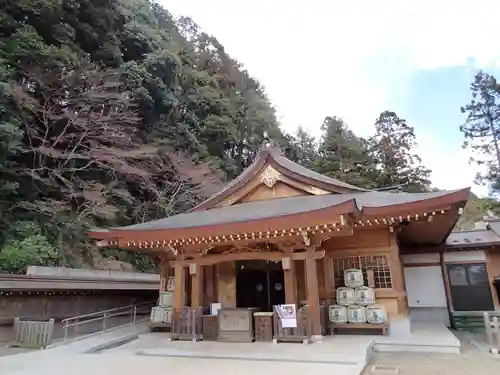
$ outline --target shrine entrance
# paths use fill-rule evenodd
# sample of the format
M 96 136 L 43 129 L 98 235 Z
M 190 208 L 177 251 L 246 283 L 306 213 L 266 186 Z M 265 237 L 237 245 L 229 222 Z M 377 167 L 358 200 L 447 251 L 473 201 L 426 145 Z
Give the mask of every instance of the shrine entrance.
M 273 306 L 279 304 L 285 304 L 285 298 L 284 271 L 283 273 L 281 262 L 277 262 L 261 260 L 250 260 L 248 261 L 240 261 L 236 262 L 236 303 L 238 308 L 257 308 L 261 311 L 273 312 Z

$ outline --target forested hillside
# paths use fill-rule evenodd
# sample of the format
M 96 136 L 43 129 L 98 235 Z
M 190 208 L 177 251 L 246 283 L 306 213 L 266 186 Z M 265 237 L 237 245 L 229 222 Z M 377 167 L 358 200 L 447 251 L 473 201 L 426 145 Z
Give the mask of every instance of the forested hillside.
M 456 226 L 456 230 L 470 230 L 475 228 L 475 224 L 483 221 L 485 217 L 500 217 L 500 204 L 497 199 L 489 198 L 478 198 L 475 194 L 471 193 L 469 200 L 465 207 L 464 214 L 460 218 Z
M 356 136 L 338 116 L 326 117 L 323 124 L 307 124 L 311 127 L 321 127 L 322 137 L 316 140 L 300 127 L 295 135 L 285 133 L 277 122 L 275 111 L 260 82 L 224 49 L 215 36 L 208 35 L 190 18 L 174 19 L 167 9 L 146 0 L 2 0 L 0 19 L 0 272 L 22 272 L 27 264 L 153 270 L 156 264 L 152 258 L 111 250 L 99 251 L 84 234 L 89 227 L 119 226 L 150 220 L 185 211 L 211 194 L 251 163 L 267 133 L 291 159 L 307 167 L 356 185 L 374 189 L 395 187 L 408 191 L 423 191 L 430 188 L 429 173 L 413 150 L 416 140 L 414 129 L 394 112 L 384 111 L 374 120 L 373 137 L 366 139 Z

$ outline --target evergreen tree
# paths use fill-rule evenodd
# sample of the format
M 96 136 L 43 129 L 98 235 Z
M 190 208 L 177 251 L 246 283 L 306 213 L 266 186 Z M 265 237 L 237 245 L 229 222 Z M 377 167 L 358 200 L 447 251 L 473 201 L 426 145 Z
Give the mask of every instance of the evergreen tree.
M 427 191 L 430 186 L 430 170 L 424 167 L 421 163 L 420 157 L 415 153 L 414 149 L 417 144 L 414 128 L 407 124 L 406 120 L 399 118 L 395 112 L 389 111 L 383 111 L 375 123 L 376 135 L 370 140 L 371 146 L 371 151 L 380 173 L 376 183 L 378 188 L 400 187 L 401 190 L 412 192 Z
M 301 126 L 299 126 L 295 134 L 292 138 L 291 143 L 292 141 L 291 149 L 294 151 L 286 155 L 292 160 L 308 169 L 314 169 L 317 157 L 318 156 L 316 140 Z
M 359 187 L 370 188 L 374 187 L 374 179 L 376 175 L 376 171 L 365 140 L 356 136 L 344 122 L 341 118 L 335 117 L 326 117 L 321 127 L 322 134 L 319 146 L 319 155 L 316 165 L 316 170 L 321 173 Z
M 84 233 L 86 228 L 98 226 L 119 226 L 163 217 L 185 211 L 220 188 L 221 179 L 234 177 L 253 161 L 265 132 L 284 147 L 292 141 L 280 131 L 274 111 L 261 84 L 225 51 L 224 47 L 215 37 L 203 32 L 195 22 L 188 18 L 175 19 L 166 9 L 148 0 L 125 1 L 99 0 L 64 1 L 38 0 L 5 2 L 0 19 L 0 206 L 2 213 L 0 217 L 0 270 L 6 269 L 1 260 L 11 259 L 7 270 L 12 271 L 13 257 L 17 250 L 24 254 L 22 263 L 54 262 L 61 265 L 81 266 L 84 258 L 94 264 L 101 254 Z M 108 252 L 102 255 L 129 261 L 139 267 L 150 263 L 142 256 Z M 33 239 L 19 242 L 14 226 L 40 228 Z M 39 243 L 36 251 L 24 251 L 29 243 Z M 54 248 L 61 256 L 53 257 Z
M 496 195 L 500 189 L 500 86 L 494 77 L 481 71 L 475 75 L 474 80 L 470 86 L 472 97 L 471 101 L 461 108 L 462 113 L 467 113 L 467 118 L 465 124 L 459 127 L 464 135 L 464 141 L 463 146 L 472 150 L 474 154 L 471 160 L 480 166 L 480 171 L 477 173 L 476 182 L 484 185 L 488 185 Z

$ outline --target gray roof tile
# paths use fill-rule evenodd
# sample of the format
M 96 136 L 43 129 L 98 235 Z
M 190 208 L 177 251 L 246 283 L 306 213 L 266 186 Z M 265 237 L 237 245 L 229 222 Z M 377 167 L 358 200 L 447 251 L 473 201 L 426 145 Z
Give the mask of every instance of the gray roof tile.
M 500 237 L 492 230 L 484 229 L 486 230 L 475 230 L 456 232 L 452 232 L 448 237 L 445 242 L 445 247 L 451 247 L 482 246 L 492 244 L 500 244 Z
M 290 160 L 277 152 L 278 151 L 271 151 L 277 153 L 272 157 L 279 165 L 288 170 L 299 175 L 313 179 L 328 184 L 357 191 L 369 191 L 369 190 L 352 185 L 336 179 L 331 178 L 313 171 L 302 166 Z
M 456 191 L 445 191 L 426 193 L 419 193 L 381 192 L 371 191 L 366 192 L 343 194 L 333 194 L 314 196 L 302 196 L 281 198 L 243 203 L 225 207 L 214 208 L 203 211 L 195 211 L 177 215 L 158 220 L 114 229 L 123 230 L 147 230 L 170 229 L 188 228 L 249 221 L 296 214 L 314 211 L 338 205 L 354 199 L 359 210 L 365 207 L 380 207 L 421 201 L 446 195 Z
M 269 147 L 261 150 L 251 165 L 244 170 L 241 174 L 231 181 L 220 191 L 214 194 L 201 203 L 196 207 L 192 211 L 212 200 L 222 196 L 229 190 L 246 178 L 258 172 L 257 165 L 262 162 L 262 158 L 269 156 L 272 160 L 284 169 L 300 176 L 308 178 L 333 187 L 338 187 L 348 189 L 353 191 L 366 192 L 371 190 L 369 190 L 352 185 L 339 180 L 328 177 L 306 168 L 290 160 L 283 155 L 280 150 L 274 147 Z

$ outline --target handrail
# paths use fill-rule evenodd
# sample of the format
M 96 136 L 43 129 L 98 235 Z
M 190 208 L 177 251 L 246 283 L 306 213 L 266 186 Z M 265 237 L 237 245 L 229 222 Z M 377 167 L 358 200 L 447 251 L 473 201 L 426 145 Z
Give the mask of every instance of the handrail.
M 136 306 L 138 307 L 143 305 L 147 305 L 152 303 L 156 303 L 156 300 L 152 301 L 145 302 L 138 304 L 134 304 L 123 306 L 118 307 L 110 309 L 98 311 L 97 312 L 89 313 L 73 317 L 67 318 L 62 320 L 61 323 L 63 323 L 70 320 L 76 319 L 80 319 L 85 317 L 89 317 L 97 315 L 122 309 L 132 308 L 132 307 Z
M 118 316 L 121 316 L 129 314 L 131 315 L 131 321 L 127 323 L 114 327 L 115 328 L 130 324 L 137 324 L 137 310 L 144 307 L 152 307 L 156 304 L 157 300 L 156 300 L 146 302 L 118 307 L 114 308 L 81 315 L 64 319 L 61 321 L 64 331 L 64 341 L 68 341 L 68 328 L 74 327 L 102 320 L 102 324 L 99 331 L 103 331 L 107 329 L 107 319 Z

